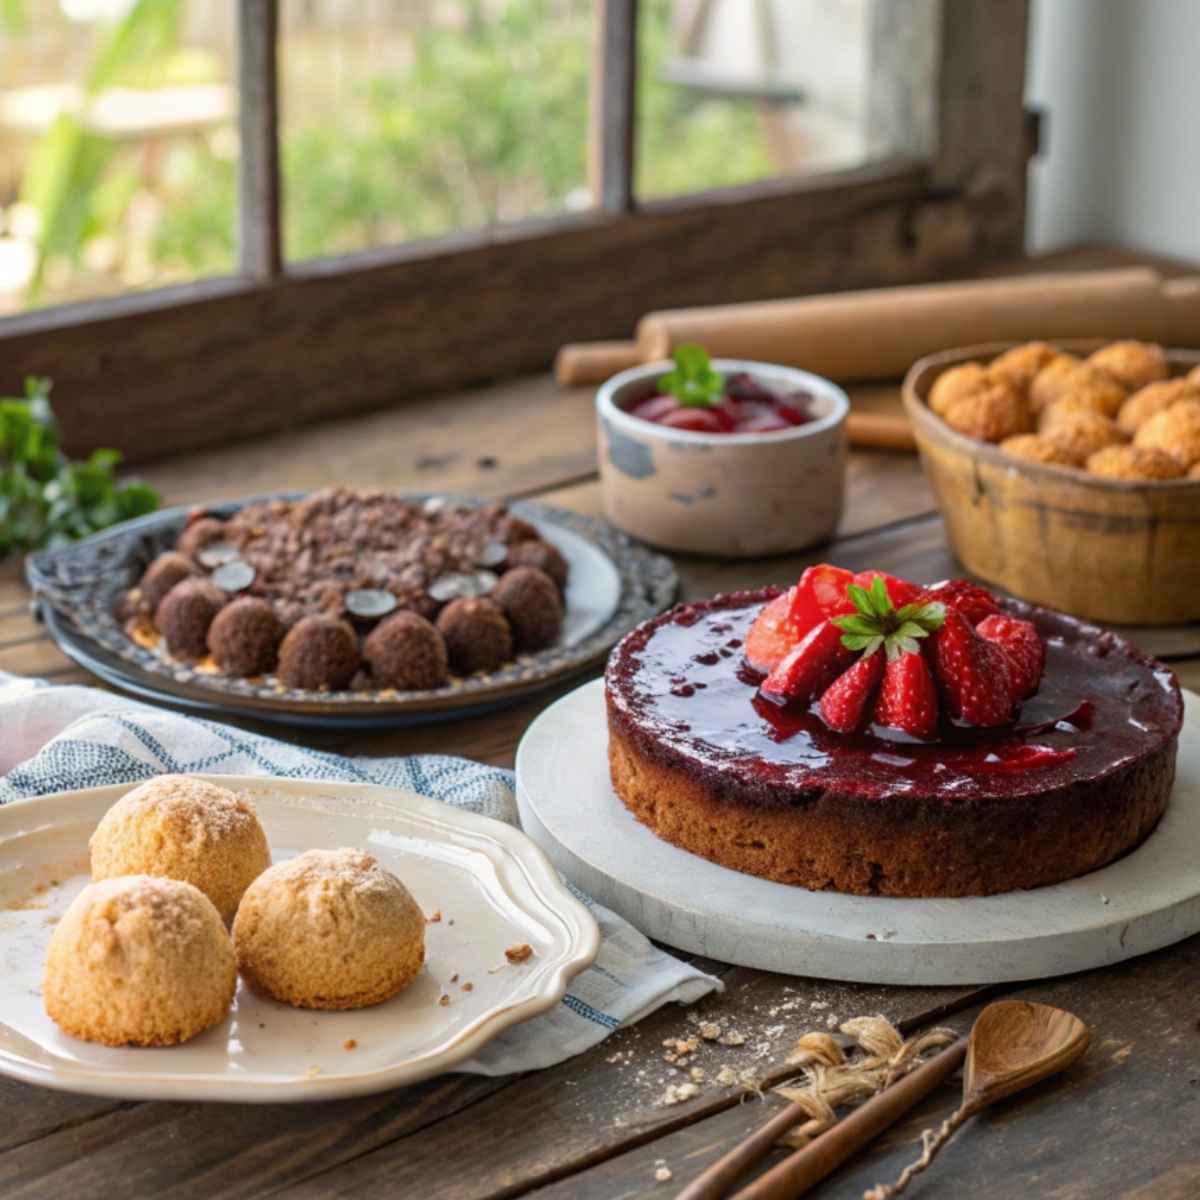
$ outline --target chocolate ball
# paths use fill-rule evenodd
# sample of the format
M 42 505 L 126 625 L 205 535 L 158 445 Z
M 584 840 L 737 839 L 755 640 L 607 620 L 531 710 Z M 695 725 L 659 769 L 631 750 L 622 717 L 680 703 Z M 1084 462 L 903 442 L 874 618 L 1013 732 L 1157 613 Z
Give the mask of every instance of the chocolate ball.
M 321 689 L 340 690 L 348 685 L 359 667 L 359 655 L 356 636 L 350 626 L 340 619 L 325 615 L 315 614 L 304 617 L 289 630 L 280 647 L 277 674 L 281 682 L 289 688 L 316 690 Z
M 223 540 L 225 536 L 225 524 L 220 519 L 205 516 L 193 521 L 184 529 L 177 542 L 177 549 L 192 559 L 196 559 L 198 555 L 206 546 Z
M 415 612 L 401 611 L 382 621 L 366 638 L 363 651 L 376 686 L 406 690 L 419 690 L 436 688 L 446 684 L 449 675 L 447 647 L 443 637 L 430 622 Z
M 282 631 L 282 627 L 270 603 L 258 597 L 242 596 L 227 604 L 217 615 L 209 629 L 207 642 L 210 653 L 222 670 L 229 674 L 242 677 L 267 673 L 273 668 Z
M 526 541 L 538 540 L 540 536 L 536 528 L 530 523 L 520 518 L 505 513 L 493 524 L 493 535 L 496 539 L 509 545 L 513 545 Z
M 148 611 L 154 612 L 167 593 L 178 583 L 185 579 L 197 576 L 198 570 L 191 560 L 183 554 L 176 551 L 168 551 L 160 555 L 151 562 L 143 574 L 138 584 L 142 600 Z
M 544 572 L 554 581 L 560 592 L 565 591 L 568 575 L 568 564 L 558 549 L 551 544 L 540 539 L 533 541 L 522 541 L 510 547 L 507 554 L 506 565 L 510 569 L 520 566 L 534 567 Z
M 513 657 L 513 640 L 510 625 L 501 609 L 488 598 L 463 598 L 452 600 L 438 615 L 437 628 L 444 638 L 450 663 L 457 673 L 464 675 L 494 669 Z
M 502 609 L 514 632 L 518 648 L 523 651 L 535 651 L 550 645 L 559 637 L 563 626 L 564 608 L 558 589 L 553 580 L 546 572 L 531 566 L 519 566 L 505 573 L 491 593 L 491 597 Z
M 157 607 L 154 616 L 155 627 L 163 636 L 171 653 L 183 657 L 198 658 L 206 655 L 208 630 L 217 614 L 224 606 L 228 597 L 222 590 L 208 580 L 201 578 L 187 578 L 176 584 L 163 598 Z

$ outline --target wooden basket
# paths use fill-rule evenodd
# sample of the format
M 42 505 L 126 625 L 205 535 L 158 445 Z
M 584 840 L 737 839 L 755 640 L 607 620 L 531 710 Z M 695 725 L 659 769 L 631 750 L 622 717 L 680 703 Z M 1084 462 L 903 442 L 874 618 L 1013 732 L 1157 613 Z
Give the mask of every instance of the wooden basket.
M 1013 343 L 992 343 L 940 352 L 921 359 L 909 370 L 903 385 L 903 400 L 914 430 L 923 466 L 935 489 L 954 553 L 970 572 L 1020 598 L 1082 617 L 1108 623 L 1153 625 L 1176 624 L 1200 618 L 1200 481 L 1121 481 L 1088 475 L 1084 471 L 1016 459 L 987 444 L 954 431 L 925 405 L 934 380 L 946 369 L 973 360 L 989 361 Z M 1173 375 L 1185 373 L 1200 362 L 1200 351 L 1167 351 Z M 1063 350 L 1087 354 L 1104 342 L 1060 342 Z

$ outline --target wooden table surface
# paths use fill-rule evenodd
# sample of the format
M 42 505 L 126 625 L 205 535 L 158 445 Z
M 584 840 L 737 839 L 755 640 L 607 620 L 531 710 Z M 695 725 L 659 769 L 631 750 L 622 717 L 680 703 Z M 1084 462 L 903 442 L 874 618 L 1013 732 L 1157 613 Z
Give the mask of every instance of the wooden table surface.
M 1176 1200 L 1200 1197 L 1200 936 L 1119 967 L 1026 986 L 995 988 L 892 988 L 839 985 L 704 962 L 726 987 L 696 1010 L 746 1034 L 740 1047 L 705 1046 L 697 1060 L 709 1076 L 696 1099 L 667 1107 L 658 1103 L 666 1084 L 686 1079 L 663 1060 L 663 1039 L 688 1036 L 687 1013 L 673 1005 L 554 1069 L 499 1079 L 454 1074 L 373 1098 L 277 1107 L 121 1102 L 55 1093 L 0 1079 L 0 1198 L 179 1197 L 189 1200 L 276 1195 L 314 1200 L 411 1196 L 450 1200 L 517 1195 L 582 1200 L 669 1196 L 784 1102 L 768 1089 L 789 1074 L 782 1060 L 800 1033 L 854 1016 L 880 1012 L 914 1030 L 940 1022 L 965 1031 L 987 998 L 1017 994 L 1070 1008 L 1090 1026 L 1093 1043 L 1084 1060 L 1063 1075 L 971 1122 L 909 1194 L 920 1197 Z M 590 513 L 600 511 L 589 391 L 559 391 L 548 377 L 533 377 L 162 464 L 143 472 L 175 504 L 344 481 L 360 485 L 451 489 L 495 497 L 533 497 Z M 794 558 L 735 563 L 679 559 L 683 596 L 691 598 L 746 585 L 793 582 L 805 564 L 822 560 L 932 580 L 956 572 L 929 488 L 913 456 L 855 451 L 851 456 L 846 517 L 836 543 Z M 347 754 L 446 752 L 510 767 L 520 734 L 554 692 L 499 713 L 439 726 L 371 733 L 259 730 Z M 0 669 L 68 684 L 93 681 L 61 655 L 32 617 L 17 567 L 0 565 Z M 941 1121 L 957 1103 L 956 1079 L 812 1194 L 855 1199 L 874 1182 L 891 1179 L 913 1157 L 919 1130 Z M 1063 267 L 1146 261 L 1125 253 L 1089 251 L 1054 259 Z M 853 389 L 856 409 L 894 410 L 895 386 Z M 713 1086 L 711 1079 L 726 1064 L 765 1090 Z M 1172 662 L 1184 685 L 1200 690 L 1199 656 Z M 668 1183 L 654 1179 L 660 1165 L 673 1173 Z

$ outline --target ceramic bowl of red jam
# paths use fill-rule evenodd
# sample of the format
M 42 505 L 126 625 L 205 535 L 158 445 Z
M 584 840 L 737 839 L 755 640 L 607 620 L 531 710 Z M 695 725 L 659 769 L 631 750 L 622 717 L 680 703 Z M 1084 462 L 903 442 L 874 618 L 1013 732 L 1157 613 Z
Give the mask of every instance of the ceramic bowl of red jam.
M 832 537 L 843 508 L 848 400 L 843 390 L 831 381 L 799 369 L 742 360 L 716 359 L 709 364 L 717 379 L 703 403 L 687 403 L 663 383 L 677 365 L 664 361 L 625 370 L 602 385 L 596 399 L 599 465 L 606 516 L 613 524 L 640 540 L 671 550 L 731 557 L 752 557 L 797 551 Z

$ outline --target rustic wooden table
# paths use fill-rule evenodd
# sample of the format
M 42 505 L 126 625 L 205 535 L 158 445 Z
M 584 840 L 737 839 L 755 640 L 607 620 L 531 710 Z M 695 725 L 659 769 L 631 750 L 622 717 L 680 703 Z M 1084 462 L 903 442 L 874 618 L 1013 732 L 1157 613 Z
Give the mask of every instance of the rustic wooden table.
M 1004 993 L 1069 1007 L 1093 1030 L 1089 1054 L 1066 1074 L 972 1122 L 911 1191 L 920 1197 L 1055 1197 L 1059 1200 L 1180 1200 L 1200 1196 L 1200 936 L 1158 953 L 1112 969 L 1025 986 L 997 988 L 891 988 L 839 985 L 704 962 L 725 984 L 725 992 L 698 1005 L 699 1014 L 745 1034 L 743 1046 L 705 1046 L 697 1060 L 709 1077 L 696 1098 L 678 1105 L 659 1105 L 665 1085 L 686 1079 L 663 1060 L 663 1039 L 688 1036 L 688 1016 L 674 1005 L 557 1068 L 500 1080 L 455 1074 L 384 1095 L 335 1103 L 276 1107 L 121 1102 L 59 1094 L 0 1079 L 0 1197 L 235 1197 L 281 1195 L 298 1198 L 413 1196 L 442 1200 L 529 1195 L 547 1199 L 669 1196 L 784 1102 L 772 1093 L 710 1083 L 726 1064 L 767 1088 L 789 1075 L 782 1060 L 800 1033 L 857 1015 L 881 1012 L 912 1030 L 941 1022 L 965 1030 L 986 999 Z M 599 512 L 590 393 L 562 391 L 538 376 L 163 464 L 143 472 L 172 503 L 200 502 L 281 488 L 315 487 L 331 481 L 455 490 L 497 497 L 534 497 L 590 513 Z M 679 559 L 683 596 L 698 597 L 742 586 L 793 581 L 805 565 L 818 559 L 932 580 L 955 572 L 930 491 L 912 455 L 854 452 L 845 520 L 836 543 L 797 558 L 735 563 Z M 446 751 L 510 767 L 521 732 L 555 693 L 496 714 L 445 725 L 380 733 L 262 731 L 346 754 Z M 32 617 L 17 568 L 0 567 L 0 669 L 66 683 L 94 682 L 61 655 Z M 957 1102 L 957 1083 L 945 1087 L 813 1194 L 854 1199 L 912 1159 L 918 1131 L 945 1118 Z M 854 389 L 855 407 L 888 411 L 898 406 L 895 386 Z M 1068 266 L 1130 262 L 1130 255 L 1091 252 L 1057 259 Z M 1199 656 L 1172 663 L 1186 687 L 1200 688 Z M 660 1165 L 673 1173 L 670 1182 L 654 1178 Z

